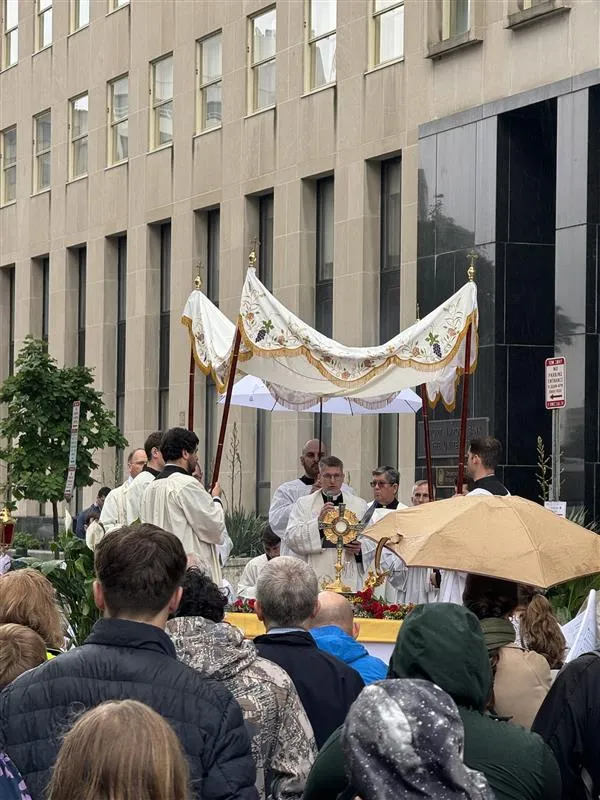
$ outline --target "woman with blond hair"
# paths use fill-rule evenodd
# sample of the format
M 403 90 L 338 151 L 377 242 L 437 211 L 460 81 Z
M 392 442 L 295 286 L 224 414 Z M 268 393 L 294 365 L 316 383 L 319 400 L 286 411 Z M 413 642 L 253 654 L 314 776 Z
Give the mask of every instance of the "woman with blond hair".
M 144 800 L 191 800 L 188 766 L 179 741 L 171 726 L 151 708 L 137 701 L 124 700 L 106 702 L 90 710 L 81 716 L 65 737 L 56 762 L 48 790 L 48 800 Z
M 22 625 L 35 631 L 45 642 L 49 658 L 59 653 L 64 645 L 64 626 L 62 614 L 57 602 L 55 590 L 48 578 L 39 571 L 29 568 L 8 572 L 0 577 L 0 624 L 12 623 Z

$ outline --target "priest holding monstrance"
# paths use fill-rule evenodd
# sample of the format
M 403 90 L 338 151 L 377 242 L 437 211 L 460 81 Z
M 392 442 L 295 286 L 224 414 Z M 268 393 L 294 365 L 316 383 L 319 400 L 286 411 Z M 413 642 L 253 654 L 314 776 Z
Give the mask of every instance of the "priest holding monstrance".
M 363 499 L 347 493 L 342 493 L 342 486 L 344 479 L 344 469 L 342 461 L 334 456 L 321 458 L 319 465 L 319 476 L 320 490 L 299 498 L 293 505 L 286 530 L 282 537 L 281 555 L 295 556 L 307 562 L 316 572 L 319 584 L 332 581 L 336 574 L 335 568 L 337 557 L 336 545 L 326 537 L 323 529 L 324 523 L 331 515 L 331 511 L 342 505 L 360 521 L 363 517 L 368 505 Z M 362 585 L 361 547 L 360 538 L 344 546 L 344 567 L 341 580 L 353 591 L 359 590 Z

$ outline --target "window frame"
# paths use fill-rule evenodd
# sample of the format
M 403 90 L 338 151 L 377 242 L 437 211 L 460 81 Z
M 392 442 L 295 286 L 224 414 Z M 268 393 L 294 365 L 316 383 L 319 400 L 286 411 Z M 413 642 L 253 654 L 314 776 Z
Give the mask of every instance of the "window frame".
M 17 65 L 19 58 L 19 15 L 18 11 L 19 7 L 17 3 L 17 17 L 16 22 L 12 27 L 8 28 L 8 4 L 9 0 L 2 0 L 1 10 L 2 34 L 2 41 L 0 70 L 5 70 Z M 12 58 L 12 48 L 9 43 L 14 32 L 16 35 L 16 55 L 14 60 L 8 61 L 7 54 Z
M 465 31 L 455 32 L 456 23 L 455 19 L 456 13 L 456 4 L 459 0 L 442 0 L 442 41 L 446 41 L 461 36 L 466 36 L 471 31 L 472 25 L 472 19 L 471 21 L 473 7 L 472 0 L 467 0 L 467 17 L 468 23 Z M 454 27 L 453 24 L 453 17 L 454 19 Z
M 68 121 L 69 135 L 69 153 L 68 176 L 68 180 L 71 181 L 85 177 L 89 174 L 89 92 L 85 92 L 69 99 L 69 117 Z M 75 137 L 73 135 L 74 104 L 85 96 L 88 101 L 88 106 L 87 111 L 88 115 L 86 128 L 86 132 Z M 88 146 L 86 156 L 86 168 L 84 172 L 77 174 L 74 173 L 74 162 L 75 142 L 82 141 L 84 138 L 88 140 Z
M 53 4 L 54 0 L 48 0 L 48 4 L 43 10 L 41 7 L 41 0 L 35 0 L 35 53 L 39 52 L 51 46 L 53 42 Z M 45 16 L 50 15 L 50 40 L 47 42 L 43 42 L 44 20 Z
M 70 16 L 69 23 L 70 35 L 88 27 L 90 23 L 91 11 L 91 4 L 90 0 L 71 0 L 70 5 Z M 77 24 L 81 16 L 81 4 L 86 2 L 88 10 L 88 20 L 83 24 Z
M 316 86 L 314 78 L 312 52 L 319 41 L 335 37 L 335 51 L 337 56 L 337 0 L 331 0 L 336 5 L 336 26 L 332 29 L 324 33 L 319 34 L 313 37 L 310 36 L 312 21 L 312 0 L 305 0 L 305 56 L 305 91 L 308 93 L 335 85 L 337 81 L 337 67 L 335 70 L 335 76 L 333 80 Z
M 258 76 L 261 67 L 271 63 L 274 65 L 275 75 L 276 79 L 277 37 L 277 33 L 275 33 L 275 51 L 273 55 L 259 60 L 254 60 L 254 26 L 257 19 L 273 12 L 275 13 L 275 32 L 277 29 L 277 10 L 276 5 L 271 5 L 248 17 L 248 113 L 256 113 L 275 108 L 276 104 L 276 96 L 274 102 L 263 106 L 258 106 Z
M 118 127 L 124 123 L 128 124 L 129 118 L 129 73 L 126 72 L 114 78 L 107 82 L 107 166 L 115 166 L 127 162 L 129 158 L 129 136 L 127 133 L 127 154 L 124 158 L 118 159 L 115 156 L 117 149 L 115 145 L 115 139 Z M 114 87 L 116 83 L 127 78 L 127 115 L 116 120 L 113 117 L 115 107 L 114 100 Z
M 172 221 L 170 220 L 159 225 L 159 245 L 160 251 L 159 281 L 159 331 L 158 388 L 158 429 L 167 431 L 169 419 L 170 360 L 170 345 L 171 341 L 170 332 L 171 309 L 172 269 Z
M 403 19 L 403 36 L 401 54 L 393 56 L 384 60 L 380 58 L 381 26 L 381 20 L 388 14 L 402 8 L 404 16 L 405 12 L 405 0 L 397 0 L 391 5 L 382 9 L 376 10 L 376 4 L 377 0 L 371 0 L 371 68 L 382 66 L 404 58 L 404 18 Z
M 109 14 L 122 8 L 126 6 L 130 5 L 130 0 L 108 0 L 108 12 Z
M 17 195 L 17 176 L 18 154 L 18 142 L 17 125 L 15 124 L 0 131 L 0 207 L 4 207 L 16 203 Z M 7 166 L 5 154 L 6 148 L 6 135 L 14 131 L 15 137 L 15 154 L 14 161 Z M 10 170 L 14 170 L 15 177 L 14 184 L 7 183 L 6 173 Z M 7 199 L 6 191 L 8 185 L 14 185 L 14 197 Z
M 223 42 L 222 29 L 219 29 L 196 41 L 196 126 L 196 134 L 219 129 L 222 125 L 223 99 L 222 95 L 223 75 Z M 221 70 L 218 77 L 205 81 L 203 79 L 203 47 L 209 41 L 218 37 L 220 38 L 221 58 Z M 205 124 L 205 116 L 204 112 L 205 104 L 204 99 L 206 91 L 212 87 L 218 85 L 221 87 L 221 118 L 219 122 L 213 125 Z
M 152 151 L 173 145 L 173 130 L 171 134 L 171 139 L 165 142 L 160 143 L 160 129 L 157 123 L 160 119 L 159 110 L 170 103 L 172 114 L 172 122 L 173 120 L 174 86 L 174 63 L 173 52 L 170 52 L 150 62 L 150 120 L 149 143 L 149 150 Z M 156 92 L 156 65 L 170 58 L 172 65 L 172 84 L 173 88 L 171 96 L 172 97 L 156 102 L 155 98 Z
M 50 167 L 50 179 L 48 184 L 44 186 L 40 185 L 40 176 L 42 172 L 39 165 L 42 156 L 47 155 L 51 158 L 52 146 L 52 117 L 51 108 L 48 108 L 36 114 L 33 118 L 33 195 L 47 190 L 51 188 L 51 164 Z M 48 147 L 43 149 L 38 149 L 38 123 L 41 117 L 48 115 L 50 120 L 50 143 Z

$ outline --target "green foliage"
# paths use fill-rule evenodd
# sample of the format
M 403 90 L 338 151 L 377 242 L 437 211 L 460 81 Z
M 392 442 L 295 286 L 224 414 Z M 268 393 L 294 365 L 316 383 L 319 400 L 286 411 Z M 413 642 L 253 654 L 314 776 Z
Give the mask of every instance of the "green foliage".
M 225 519 L 227 531 L 233 542 L 232 557 L 254 557 L 263 553 L 262 540 L 262 533 L 265 525 L 264 520 L 253 512 L 247 512 L 242 508 L 237 507 L 225 513 Z
M 39 539 L 28 533 L 22 532 L 18 532 L 13 535 L 12 546 L 15 550 L 16 548 L 31 550 L 36 549 L 40 549 L 41 543 Z
M 592 589 L 600 591 L 600 573 L 575 579 L 559 585 L 549 590 L 547 596 L 560 623 L 563 624 L 571 620 L 578 612 Z M 582 506 L 568 511 L 567 518 L 571 521 L 597 533 L 599 532 L 598 524 L 593 521 L 586 523 L 586 512 Z
M 46 343 L 28 335 L 17 359 L 15 374 L 7 378 L 0 387 L 0 403 L 6 404 L 7 413 L 0 421 L 0 459 L 6 462 L 9 478 L 8 492 L 15 500 L 28 499 L 56 504 L 62 499 L 66 481 L 70 446 L 72 405 L 75 400 L 81 401 L 81 409 L 75 487 L 81 487 L 93 484 L 91 474 L 98 466 L 93 459 L 93 453 L 107 446 L 125 448 L 128 444 L 114 423 L 114 415 L 104 407 L 102 393 L 93 388 L 93 372 L 87 367 L 58 367 L 57 362 L 48 355 Z M 55 527 L 57 518 L 55 507 Z
M 551 457 L 546 455 L 544 442 L 541 436 L 537 436 L 537 473 L 536 478 L 540 491 L 539 499 L 544 503 L 549 500 L 550 496 L 551 480 Z
M 73 631 L 72 644 L 81 645 L 88 636 L 94 624 L 101 616 L 94 602 L 92 588 L 94 578 L 93 553 L 84 542 L 69 532 L 60 534 L 58 543 L 52 541 L 51 548 L 56 556 L 55 560 L 41 561 L 32 558 L 20 559 L 21 563 L 38 570 L 48 577 L 56 590 L 60 604 Z M 63 557 L 59 558 L 61 552 Z

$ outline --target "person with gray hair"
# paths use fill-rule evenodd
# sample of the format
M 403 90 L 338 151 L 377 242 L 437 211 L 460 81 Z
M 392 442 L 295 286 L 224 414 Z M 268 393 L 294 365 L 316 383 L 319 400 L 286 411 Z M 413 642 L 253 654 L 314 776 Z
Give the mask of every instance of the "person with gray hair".
M 364 687 L 363 679 L 356 671 L 334 656 L 318 648 L 308 629 L 319 610 L 318 584 L 315 572 L 308 564 L 292 557 L 280 556 L 264 566 L 257 581 L 255 610 L 259 619 L 264 623 L 267 633 L 253 639 L 260 656 L 276 663 L 286 671 L 294 683 L 313 729 L 319 749 L 333 731 L 342 724 L 351 705 Z

